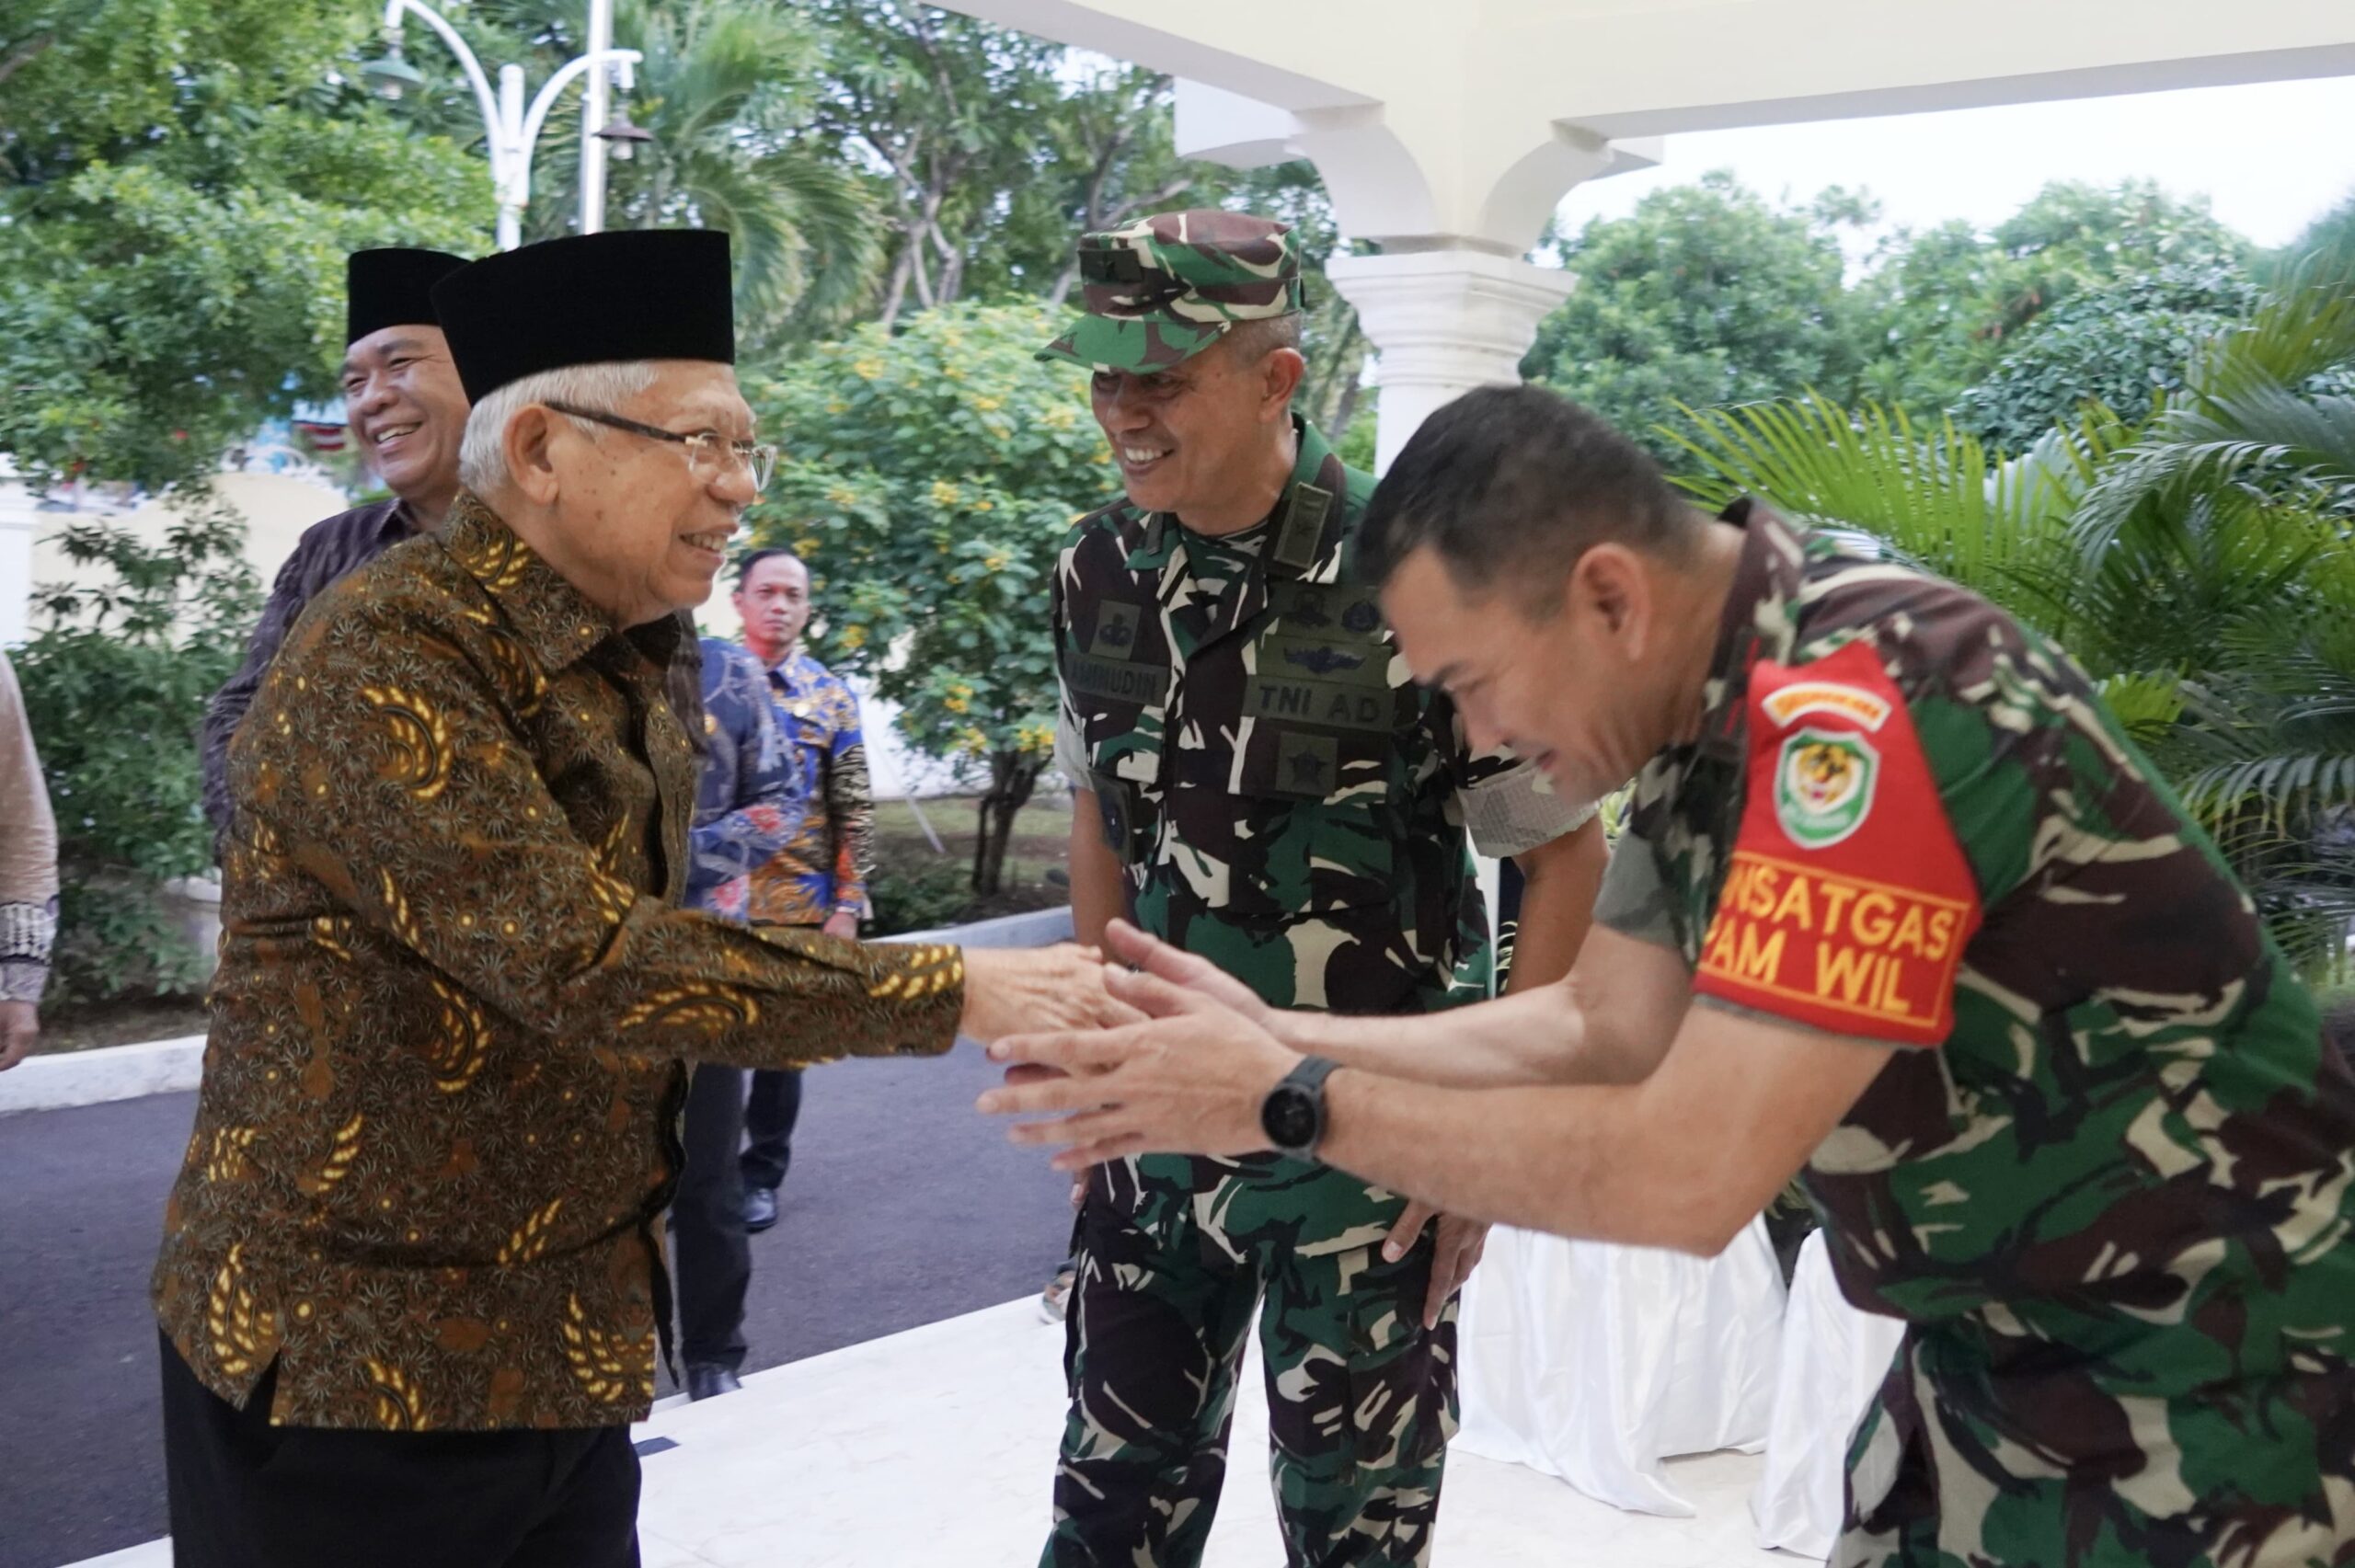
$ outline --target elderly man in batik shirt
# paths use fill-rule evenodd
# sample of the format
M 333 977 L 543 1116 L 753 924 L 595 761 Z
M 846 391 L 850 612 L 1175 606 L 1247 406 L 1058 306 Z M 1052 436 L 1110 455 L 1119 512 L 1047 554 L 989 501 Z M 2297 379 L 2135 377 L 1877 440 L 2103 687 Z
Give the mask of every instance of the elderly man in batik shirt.
M 677 907 L 687 883 L 697 750 L 664 696 L 684 609 L 702 601 L 770 463 L 735 383 L 727 236 L 712 232 L 632 232 L 567 238 L 488 258 L 442 280 L 433 301 L 473 406 L 460 464 L 466 488 L 443 529 L 394 548 L 315 600 L 269 673 L 232 747 L 223 951 L 197 1119 L 155 1272 L 172 1538 L 182 1568 L 618 1568 L 635 1562 L 636 1461 L 626 1426 L 648 1413 L 669 1302 L 659 1218 L 676 1179 L 683 1059 L 779 1067 L 855 1055 L 941 1054 L 961 1031 L 994 1037 L 1024 1020 L 1097 1016 L 1102 976 L 1075 951 L 962 954 L 946 945 L 868 948 L 816 933 L 744 927 Z

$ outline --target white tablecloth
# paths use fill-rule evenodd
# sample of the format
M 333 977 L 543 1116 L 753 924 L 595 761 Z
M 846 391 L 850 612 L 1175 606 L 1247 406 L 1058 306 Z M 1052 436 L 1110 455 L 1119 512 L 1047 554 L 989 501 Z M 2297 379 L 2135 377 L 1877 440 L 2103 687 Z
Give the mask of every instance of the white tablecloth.
M 1556 1475 L 1586 1494 L 1623 1508 L 1687 1517 L 1695 1510 L 1668 1484 L 1661 1459 L 1734 1447 L 1753 1450 L 1767 1439 L 1782 1338 L 1785 1289 L 1763 1222 L 1754 1221 L 1722 1254 L 1706 1261 L 1663 1251 L 1566 1240 L 1502 1226 L 1493 1230 L 1484 1261 L 1465 1290 L 1459 1331 L 1463 1428 L 1456 1443 L 1464 1450 Z
M 1780 1366 L 1763 1469 L 1751 1504 L 1759 1543 L 1821 1561 L 1832 1551 L 1843 1519 L 1844 1463 L 1850 1437 L 1890 1368 L 1905 1329 L 1901 1321 L 1862 1312 L 1848 1303 L 1838 1289 L 1821 1230 L 1806 1239 L 1795 1271 L 1785 1320 Z

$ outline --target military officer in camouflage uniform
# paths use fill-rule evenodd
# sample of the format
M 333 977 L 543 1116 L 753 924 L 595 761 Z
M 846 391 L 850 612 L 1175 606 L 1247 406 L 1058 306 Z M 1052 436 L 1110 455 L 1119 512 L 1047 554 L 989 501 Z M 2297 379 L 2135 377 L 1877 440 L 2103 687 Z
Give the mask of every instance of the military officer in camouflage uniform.
M 1850 1448 L 1849 1514 L 1835 1568 L 2329 1568 L 2355 1559 L 2355 1078 L 2323 1047 L 2317 1013 L 2215 848 L 2065 655 L 1983 600 L 1743 501 L 1713 521 L 1683 505 L 1631 442 L 1547 392 L 1476 392 L 1419 430 L 1374 499 L 1361 541 L 1407 663 L 1457 701 L 1476 741 L 1507 740 L 1577 795 L 1636 774 L 1636 805 L 1571 980 L 1427 1024 L 1277 1015 L 1191 961 L 1116 927 L 1112 950 L 1161 972 L 1127 978 L 1120 994 L 1163 1017 L 1114 1033 L 1014 1043 L 1011 1059 L 1080 1074 L 994 1092 L 987 1109 L 1076 1111 L 1022 1140 L 1074 1143 L 1059 1163 L 1169 1149 L 1223 1154 L 1264 1145 L 1260 1106 L 1281 1104 L 1334 1165 L 1454 1210 L 1576 1235 L 1714 1253 L 1795 1173 L 1819 1211 L 1844 1294 L 1908 1325 L 1901 1354 Z M 1343 1064 L 1303 1099 L 1303 1052 Z
M 1086 315 L 1042 354 L 1093 369 L 1092 403 L 1125 480 L 1126 498 L 1074 524 L 1062 551 L 1052 607 L 1063 692 L 1059 762 L 1078 787 L 1072 855 L 1074 915 L 1084 942 L 1119 913 L 1235 977 L 1269 1007 L 1376 1013 L 1435 1011 L 1487 994 L 1491 949 L 1465 830 L 1488 853 L 1519 855 L 1530 877 L 1521 962 L 1534 982 L 1563 973 L 1582 933 L 1605 858 L 1598 830 L 1527 765 L 1473 753 L 1447 699 L 1414 686 L 1346 549 L 1373 486 L 1289 407 L 1301 373 L 1299 255 L 1283 225 L 1222 211 L 1160 216 L 1081 241 Z M 1077 1225 L 1077 1279 L 1067 1320 L 1071 1399 L 1047 1568 L 1197 1563 L 1215 1512 L 1242 1346 L 1261 1298 L 1275 1490 L 1291 1564 L 1407 1564 L 1426 1562 L 1454 1408 L 1453 1293 L 1485 1232 L 1450 1219 L 1422 1236 L 1427 1213 L 1361 1181 L 1299 1160 L 1123 1161 L 1097 1173 Z

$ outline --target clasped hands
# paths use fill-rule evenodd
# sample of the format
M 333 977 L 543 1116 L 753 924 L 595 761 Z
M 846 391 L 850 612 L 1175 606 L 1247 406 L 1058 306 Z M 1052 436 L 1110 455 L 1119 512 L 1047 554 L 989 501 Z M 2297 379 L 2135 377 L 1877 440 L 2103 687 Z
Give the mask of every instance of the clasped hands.
M 992 1004 L 977 1018 L 969 1000 L 967 1032 L 988 1041 L 991 1059 L 1007 1064 L 1005 1086 L 984 1093 L 977 1105 L 985 1114 L 1047 1117 L 1011 1125 L 1008 1137 L 1017 1143 L 1062 1149 L 1051 1161 L 1055 1169 L 1077 1173 L 1103 1162 L 1150 1152 L 1233 1157 L 1268 1149 L 1259 1114 L 1266 1094 L 1301 1061 L 1303 1053 L 1285 1042 L 1286 1015 L 1205 960 L 1181 952 L 1117 920 L 1105 934 L 1112 963 L 1105 966 L 1090 949 L 1049 949 L 1067 989 L 1048 1000 L 1026 983 L 1006 1001 L 1031 1007 L 1011 1032 L 992 1027 L 1006 1015 Z M 1424 1324 L 1430 1327 L 1485 1250 L 1487 1225 L 1441 1214 Z M 1411 1201 L 1384 1243 L 1386 1258 L 1402 1258 L 1435 1212 L 1428 1205 Z M 969 976 L 976 960 L 1016 956 L 968 952 Z

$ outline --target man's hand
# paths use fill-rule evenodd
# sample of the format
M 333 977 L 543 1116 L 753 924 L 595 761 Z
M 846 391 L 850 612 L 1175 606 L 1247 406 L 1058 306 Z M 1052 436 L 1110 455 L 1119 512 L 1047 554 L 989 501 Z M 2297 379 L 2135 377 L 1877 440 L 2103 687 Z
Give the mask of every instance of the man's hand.
M 1240 1014 L 1281 1038 L 1281 1012 L 1267 1005 L 1248 986 L 1200 956 L 1186 954 L 1123 920 L 1114 919 L 1107 923 L 1104 946 L 1110 959 L 1157 977 L 1176 987 L 1197 993 Z
M 1095 953 L 1067 944 L 1041 949 L 965 949 L 964 954 L 966 995 L 959 1033 L 988 1042 L 1018 1032 L 1093 1029 L 1140 1018 L 1134 1010 L 1114 1004 L 1106 995 L 1103 967 Z
M 1486 1223 L 1438 1212 L 1419 1200 L 1410 1201 L 1384 1244 L 1384 1257 L 1394 1263 L 1404 1257 L 1415 1243 L 1425 1225 L 1437 1216 L 1434 1258 L 1423 1313 L 1423 1326 L 1434 1329 L 1448 1300 L 1456 1294 L 1483 1256 L 1489 1227 Z
M 992 1059 L 1010 1063 L 1007 1086 L 987 1092 L 977 1107 L 988 1115 L 1064 1113 L 1056 1118 L 1010 1127 L 1009 1139 L 1016 1143 L 1070 1146 L 1051 1162 L 1055 1169 L 1074 1173 L 1097 1163 L 1148 1152 L 1229 1155 L 1258 1151 L 1269 1146 L 1259 1120 L 1262 1100 L 1301 1059 L 1253 1021 L 1198 993 L 1181 990 L 1158 977 L 1107 969 L 1105 986 L 1113 1003 L 1132 1006 L 1145 1021 L 1108 1029 L 1025 1035 L 998 1041 L 990 1050 Z
M 36 1005 L 30 1001 L 8 1001 L 0 1002 L 0 1070 L 6 1070 L 15 1066 L 29 1053 L 38 1037 L 39 1030 Z
M 856 914 L 848 910 L 837 910 L 823 922 L 821 928 L 825 934 L 853 941 L 857 939 L 859 933 L 859 920 Z

